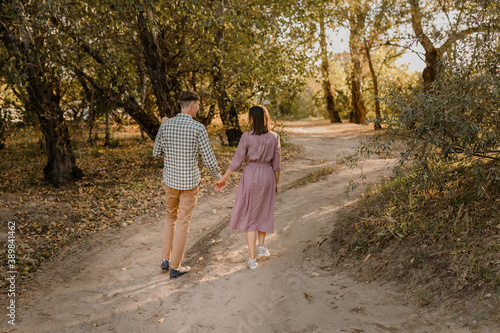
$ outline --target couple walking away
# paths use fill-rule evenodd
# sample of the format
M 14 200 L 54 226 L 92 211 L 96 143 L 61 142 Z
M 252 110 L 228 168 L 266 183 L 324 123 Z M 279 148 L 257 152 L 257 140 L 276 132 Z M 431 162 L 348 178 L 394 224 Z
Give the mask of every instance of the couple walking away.
M 243 134 L 226 173 L 221 178 L 216 158 L 210 145 L 206 128 L 194 119 L 199 109 L 199 97 L 195 92 L 185 91 L 180 96 L 181 113 L 170 119 L 163 118 L 154 144 L 153 156 L 164 158 L 163 179 L 165 186 L 167 216 L 164 229 L 161 270 L 169 270 L 171 279 L 187 273 L 192 269 L 188 266 L 181 266 L 189 232 L 189 226 L 197 203 L 200 184 L 200 172 L 198 166 L 198 158 L 200 153 L 204 164 L 213 178 L 217 179 L 215 186 L 217 190 L 223 189 L 232 173 L 239 170 L 245 161 L 245 166 L 237 192 L 230 223 L 230 229 L 246 232 L 249 254 L 247 265 L 251 269 L 257 268 L 257 257 L 270 255 L 264 244 L 266 234 L 273 232 L 275 195 L 278 191 L 280 168 L 280 140 L 279 135 L 269 130 L 270 124 L 269 114 L 264 106 L 252 106 L 249 110 L 249 123 L 251 130 Z M 257 254 L 255 249 L 257 240 L 259 245 Z

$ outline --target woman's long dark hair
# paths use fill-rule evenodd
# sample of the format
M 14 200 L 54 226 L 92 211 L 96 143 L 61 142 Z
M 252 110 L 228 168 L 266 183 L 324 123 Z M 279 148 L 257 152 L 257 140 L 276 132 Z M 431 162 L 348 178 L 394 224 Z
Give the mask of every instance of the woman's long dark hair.
M 262 105 L 252 106 L 249 110 L 249 116 L 252 120 L 253 134 L 258 135 L 265 134 L 269 132 L 269 128 L 270 118 L 266 107 Z

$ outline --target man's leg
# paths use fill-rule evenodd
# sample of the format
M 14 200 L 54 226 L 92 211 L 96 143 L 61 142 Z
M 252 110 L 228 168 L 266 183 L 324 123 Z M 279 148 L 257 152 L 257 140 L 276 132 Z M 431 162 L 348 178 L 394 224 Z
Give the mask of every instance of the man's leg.
M 197 187 L 191 190 L 187 190 L 181 191 L 179 199 L 179 211 L 173 244 L 172 253 L 170 264 L 170 269 L 178 270 L 181 265 L 189 232 L 189 226 L 198 200 L 199 184 Z
M 181 192 L 182 191 L 165 186 L 165 193 L 167 213 L 167 217 L 165 222 L 164 231 L 162 251 L 162 259 L 170 260 L 171 256 L 174 238 L 175 228 L 176 223 L 178 215 L 179 207 L 179 197 Z

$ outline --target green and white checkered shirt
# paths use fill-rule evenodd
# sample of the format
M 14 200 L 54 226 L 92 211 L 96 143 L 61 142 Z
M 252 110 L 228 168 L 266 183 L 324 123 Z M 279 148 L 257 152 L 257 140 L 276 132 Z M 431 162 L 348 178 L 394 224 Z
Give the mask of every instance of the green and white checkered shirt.
M 172 188 L 180 190 L 189 190 L 195 188 L 200 182 L 201 178 L 198 163 L 200 152 L 204 164 L 215 179 L 221 179 L 217 162 L 214 154 L 209 142 L 207 131 L 203 125 L 195 120 L 189 115 L 184 113 L 180 113 L 161 125 L 156 137 L 153 149 L 153 156 L 158 157 L 164 157 L 163 179 L 166 185 Z

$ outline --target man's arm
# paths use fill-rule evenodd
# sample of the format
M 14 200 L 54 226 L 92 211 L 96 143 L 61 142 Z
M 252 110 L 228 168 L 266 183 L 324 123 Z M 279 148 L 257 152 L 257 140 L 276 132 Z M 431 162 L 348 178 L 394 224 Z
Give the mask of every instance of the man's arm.
M 220 179 L 221 177 L 216 159 L 212 149 L 210 145 L 207 130 L 202 126 L 198 136 L 198 142 L 203 162 L 206 167 L 210 173 L 212 177 L 216 179 Z
M 161 125 L 159 130 L 155 139 L 153 150 L 153 156 L 156 157 L 163 157 L 165 153 L 165 148 L 164 150 L 165 145 L 163 133 L 162 128 L 163 125 Z

